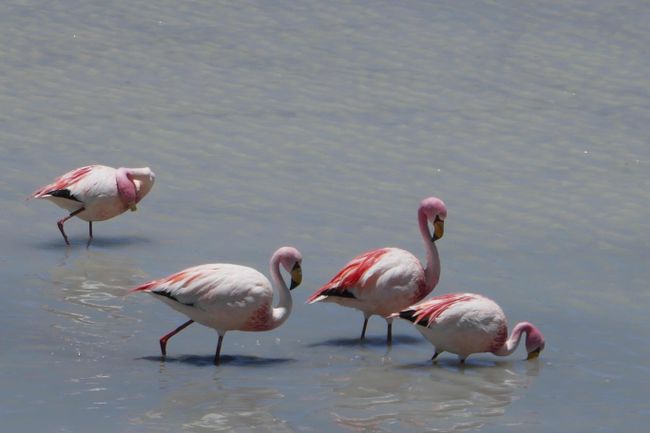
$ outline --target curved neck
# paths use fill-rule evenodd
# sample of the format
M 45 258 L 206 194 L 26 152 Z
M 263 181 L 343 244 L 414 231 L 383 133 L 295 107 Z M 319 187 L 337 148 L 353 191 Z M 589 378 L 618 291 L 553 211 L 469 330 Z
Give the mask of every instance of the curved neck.
M 126 204 L 132 204 L 136 202 L 136 189 L 134 184 L 130 177 L 129 169 L 123 168 L 118 168 L 116 171 L 116 181 L 118 192 L 122 200 Z
M 439 281 L 441 268 L 437 247 L 432 240 L 432 236 L 429 229 L 427 217 L 421 209 L 418 213 L 418 218 L 419 228 L 425 245 L 426 255 L 425 279 L 426 291 L 425 295 L 431 292 L 435 287 Z
M 289 316 L 292 308 L 292 298 L 289 289 L 283 279 L 280 270 L 280 265 L 279 254 L 275 253 L 272 257 L 270 263 L 270 271 L 274 285 L 277 289 L 279 297 L 278 306 L 272 309 L 272 324 L 270 329 L 280 326 Z
M 523 333 L 528 334 L 532 328 L 531 324 L 527 322 L 521 322 L 514 327 L 512 332 L 509 338 L 505 342 L 501 348 L 492 352 L 496 355 L 501 356 L 506 356 L 512 354 L 517 348 L 520 342 Z

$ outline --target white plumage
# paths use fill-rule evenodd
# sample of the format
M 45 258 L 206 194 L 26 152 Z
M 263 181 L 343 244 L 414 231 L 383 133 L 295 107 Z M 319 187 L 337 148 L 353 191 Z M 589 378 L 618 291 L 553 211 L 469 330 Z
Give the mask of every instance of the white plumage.
M 222 340 L 226 332 L 231 330 L 250 331 L 267 331 L 280 326 L 288 317 L 292 308 L 291 290 L 299 285 L 302 279 L 302 272 L 301 268 L 302 256 L 298 250 L 292 247 L 282 247 L 273 254 L 270 263 L 271 276 L 278 289 L 278 306 L 274 309 L 273 302 L 274 291 L 270 282 L 263 274 L 252 268 L 234 264 L 208 264 L 192 267 L 158 280 L 154 280 L 131 290 L 131 292 L 142 291 L 153 295 L 174 309 L 188 316 L 190 320 L 160 339 L 161 353 L 166 356 L 166 344 L 171 337 L 195 321 L 216 330 L 220 336 L 215 356 L 215 364 L 219 364 Z M 281 275 L 280 266 L 291 274 L 291 286 L 287 287 Z
M 369 317 L 376 314 L 384 317 L 387 322 L 387 341 L 389 345 L 392 340 L 392 314 L 422 299 L 434 289 L 440 277 L 440 262 L 435 241 L 441 238 L 444 232 L 444 223 L 447 213 L 444 203 L 436 197 L 430 197 L 422 200 L 418 209 L 418 224 L 426 249 L 426 267 L 410 252 L 397 248 L 380 248 L 366 252 L 354 258 L 339 271 L 330 281 L 320 288 L 308 299 L 307 303 L 324 302 L 333 302 L 343 306 L 355 308 L 363 312 L 364 318 L 361 339 L 364 338 Z M 433 224 L 433 234 L 429 228 L 429 222 Z
M 505 356 L 514 352 L 518 346 L 522 333 L 526 333 L 526 346 L 530 358 L 536 357 L 543 349 L 545 342 L 542 334 L 535 326 L 527 322 L 518 323 L 513 329 L 512 335 L 508 339 L 508 329 L 506 316 L 498 304 L 484 296 L 471 293 L 455 293 L 432 298 L 407 308 L 393 316 L 412 321 L 419 332 L 436 347 L 433 359 L 445 351 L 457 354 L 462 363 L 472 353 L 489 352 L 499 356 Z
M 70 215 L 58 221 L 57 224 L 67 245 L 70 244 L 63 228 L 64 222 L 74 216 L 89 222 L 89 235 L 92 240 L 92 222 L 110 219 L 124 212 L 129 209 L 136 210 L 136 205 L 151 189 L 155 180 L 155 174 L 148 167 L 140 168 L 116 168 L 100 165 L 90 165 L 73 170 L 63 175 L 32 193 L 29 198 L 46 199 L 69 211 Z

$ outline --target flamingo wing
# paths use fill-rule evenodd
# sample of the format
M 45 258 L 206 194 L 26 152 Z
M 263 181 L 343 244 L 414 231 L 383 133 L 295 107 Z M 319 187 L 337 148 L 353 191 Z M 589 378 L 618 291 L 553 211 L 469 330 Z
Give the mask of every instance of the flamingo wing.
M 375 266 L 382 257 L 392 249 L 390 248 L 381 248 L 366 252 L 354 258 L 347 264 L 327 283 L 315 292 L 306 302 L 313 303 L 323 299 L 329 296 L 356 298 L 354 293 L 349 289 L 358 288 L 371 277 Z
M 409 307 L 398 313 L 399 317 L 410 321 L 417 325 L 427 327 L 436 323 L 436 320 L 447 311 L 466 302 L 478 299 L 478 295 L 466 293 L 458 293 L 456 294 L 449 294 L 433 298 L 415 305 Z
M 76 198 L 71 190 L 76 184 L 88 176 L 97 166 L 95 165 L 89 165 L 71 171 L 57 178 L 53 182 L 38 189 L 31 194 L 29 198 L 41 198 L 49 196 L 64 198 L 76 201 L 81 201 L 77 198 Z
M 238 265 L 222 264 L 207 264 L 186 269 L 161 279 L 151 281 L 130 290 L 130 292 L 146 292 L 167 298 L 180 304 L 197 308 L 206 311 L 221 307 L 229 307 L 244 308 L 264 300 L 272 299 L 272 290 L 268 281 L 263 275 L 254 269 Z

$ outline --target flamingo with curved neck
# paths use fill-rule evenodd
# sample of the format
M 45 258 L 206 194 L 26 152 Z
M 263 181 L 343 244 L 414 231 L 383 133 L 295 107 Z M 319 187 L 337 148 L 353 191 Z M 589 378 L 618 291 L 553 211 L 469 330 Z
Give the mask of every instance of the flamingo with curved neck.
M 407 308 L 394 315 L 412 322 L 420 333 L 435 346 L 434 360 L 444 351 L 457 354 L 461 363 L 472 353 L 488 352 L 498 356 L 508 356 L 516 350 L 524 334 L 526 335 L 526 348 L 529 359 L 537 358 L 545 346 L 545 340 L 538 328 L 528 322 L 521 322 L 515 325 L 509 338 L 506 317 L 501 308 L 492 300 L 484 296 L 471 293 L 455 293 L 432 298 Z
M 270 261 L 270 272 L 278 294 L 278 307 L 273 307 L 273 287 L 265 276 L 253 268 L 232 264 L 207 264 L 188 268 L 164 278 L 151 281 L 130 290 L 130 292 L 148 292 L 191 319 L 159 339 L 162 356 L 166 356 L 167 340 L 194 322 L 215 329 L 219 336 L 214 361 L 215 365 L 219 365 L 222 342 L 225 334 L 229 330 L 252 331 L 266 331 L 274 329 L 284 323 L 291 313 L 292 305 L 291 291 L 302 282 L 302 254 L 294 247 L 281 247 L 273 254 Z M 288 288 L 281 274 L 281 267 L 291 275 L 291 284 Z
M 503 345 L 499 349 L 491 352 L 498 356 L 507 356 L 515 352 L 523 335 L 526 334 L 526 350 L 528 354 L 528 359 L 532 359 L 537 358 L 545 346 L 545 340 L 539 329 L 529 322 L 520 322 L 514 327 L 510 336 Z
M 133 179 L 133 175 L 131 169 L 123 168 L 118 168 L 116 171 L 116 185 L 119 197 L 126 206 L 132 211 L 136 211 L 137 191 Z
M 436 242 L 444 233 L 444 221 L 447 215 L 447 210 L 443 201 L 435 197 L 429 197 L 421 201 L 417 214 L 419 229 L 426 249 L 426 267 L 422 266 L 419 260 L 410 252 L 397 248 L 382 248 L 369 251 L 354 258 L 339 271 L 330 281 L 320 288 L 308 299 L 307 303 L 324 302 L 332 302 L 362 311 L 364 318 L 361 339 L 365 337 L 368 320 L 372 315 L 379 315 L 385 318 L 387 325 L 387 343 L 392 344 L 392 314 L 424 298 L 434 289 L 440 279 L 440 262 Z M 433 232 L 429 226 L 430 222 L 433 227 Z
M 75 216 L 89 223 L 89 244 L 93 236 L 92 225 L 93 221 L 103 221 L 114 217 L 128 210 L 135 211 L 136 205 L 151 189 L 155 180 L 155 174 L 148 167 L 140 168 L 116 168 L 100 165 L 90 165 L 73 170 L 59 177 L 51 183 L 40 188 L 33 193 L 28 198 L 48 199 L 57 205 L 69 211 L 69 215 L 57 221 L 57 225 L 67 245 L 71 245 L 64 230 L 64 222 Z

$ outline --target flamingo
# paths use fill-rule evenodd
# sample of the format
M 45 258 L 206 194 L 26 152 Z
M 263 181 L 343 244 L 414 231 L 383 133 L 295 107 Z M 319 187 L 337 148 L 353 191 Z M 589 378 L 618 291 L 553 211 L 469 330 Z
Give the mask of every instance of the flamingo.
M 508 356 L 516 350 L 523 334 L 526 333 L 526 348 L 529 360 L 537 358 L 545 346 L 545 340 L 538 328 L 528 322 L 516 323 L 509 338 L 506 317 L 499 305 L 485 296 L 471 293 L 455 293 L 432 298 L 407 308 L 393 315 L 413 322 L 419 332 L 434 345 L 435 349 L 432 361 L 445 351 L 457 354 L 461 363 L 472 353 L 490 352 L 498 356 Z
M 270 260 L 270 271 L 272 279 L 278 288 L 279 302 L 277 307 L 273 308 L 272 304 L 274 291 L 270 282 L 263 274 L 252 268 L 234 264 L 206 264 L 188 268 L 165 278 L 151 281 L 130 290 L 130 292 L 148 292 L 174 309 L 191 318 L 177 328 L 159 339 L 162 356 L 166 356 L 166 345 L 170 338 L 194 322 L 215 329 L 219 336 L 213 364 L 219 365 L 222 342 L 226 332 L 231 330 L 250 331 L 266 331 L 274 329 L 283 324 L 290 314 L 292 307 L 292 300 L 290 292 L 302 282 L 302 255 L 296 248 L 285 246 L 275 251 Z M 280 272 L 280 266 L 290 273 L 291 283 L 288 289 Z
M 421 201 L 418 211 L 418 223 L 426 251 L 426 269 L 422 266 L 419 260 L 410 252 L 397 248 L 380 248 L 363 253 L 350 261 L 327 283 L 319 289 L 308 299 L 306 303 L 331 302 L 360 310 L 365 315 L 360 339 L 364 339 L 369 318 L 373 315 L 381 315 L 387 322 L 387 344 L 392 344 L 392 319 L 391 315 L 420 300 L 430 293 L 439 281 L 440 273 L 440 260 L 435 242 L 444 235 L 444 221 L 447 215 L 447 210 L 443 201 L 435 197 L 429 197 Z M 433 235 L 430 230 L 428 222 L 433 224 Z
M 71 212 L 68 216 L 59 220 L 57 224 L 66 244 L 71 245 L 63 227 L 65 221 L 75 216 L 89 222 L 89 244 L 93 236 L 92 225 L 93 221 L 103 221 L 119 215 L 129 209 L 135 212 L 137 204 L 152 188 L 156 176 L 149 167 L 139 168 L 116 168 L 100 165 L 89 165 L 68 172 L 56 179 L 51 183 L 36 190 L 28 198 L 48 199 L 57 205 Z

